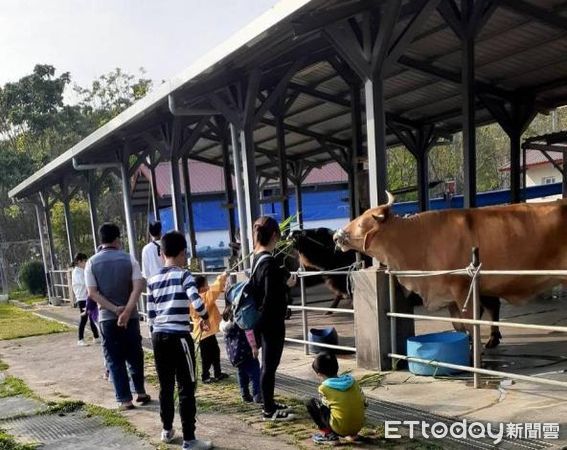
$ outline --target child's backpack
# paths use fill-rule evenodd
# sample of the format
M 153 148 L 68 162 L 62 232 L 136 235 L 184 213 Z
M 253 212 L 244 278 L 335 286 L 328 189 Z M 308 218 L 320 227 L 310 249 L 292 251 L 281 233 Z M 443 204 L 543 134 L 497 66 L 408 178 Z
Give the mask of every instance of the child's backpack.
M 256 302 L 253 296 L 251 281 L 256 270 L 263 260 L 273 257 L 270 255 L 262 255 L 256 263 L 252 271 L 248 280 L 237 283 L 230 287 L 225 294 L 226 300 L 232 304 L 233 320 L 242 330 L 249 330 L 254 328 L 260 317 Z
M 224 338 L 228 359 L 234 367 L 237 367 L 246 361 L 253 358 L 252 351 L 246 337 L 245 332 L 234 323 L 232 323 L 226 331 Z

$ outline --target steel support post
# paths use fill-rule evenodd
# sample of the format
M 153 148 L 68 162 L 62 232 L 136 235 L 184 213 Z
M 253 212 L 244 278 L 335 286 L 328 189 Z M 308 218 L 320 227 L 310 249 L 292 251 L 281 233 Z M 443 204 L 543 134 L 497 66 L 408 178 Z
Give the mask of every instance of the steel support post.
M 476 207 L 476 136 L 475 113 L 475 55 L 474 32 L 469 27 L 465 26 L 464 37 L 462 43 L 462 90 L 463 104 L 462 108 L 463 118 L 463 154 L 464 176 L 464 208 Z M 473 0 L 461 0 L 463 23 L 467 25 L 474 10 Z
M 242 175 L 242 165 L 238 131 L 234 125 L 230 124 L 231 137 L 232 143 L 234 168 L 236 187 L 238 210 L 238 214 L 240 230 L 241 255 L 245 267 L 250 267 L 249 259 L 246 257 L 250 254 L 251 248 L 248 239 L 248 235 L 246 215 L 246 203 L 244 197 L 244 189 Z
M 48 246 L 50 254 L 51 266 L 51 270 L 55 270 L 57 267 L 57 262 L 55 252 L 53 234 L 51 218 L 50 209 L 48 204 L 47 206 L 43 206 L 46 227 L 47 233 Z
M 476 369 L 481 369 L 481 357 L 482 349 L 480 324 L 473 324 L 473 367 Z M 480 309 L 481 311 L 480 298 L 479 281 L 478 276 L 475 276 L 471 282 L 473 283 L 472 295 L 473 305 L 473 320 L 480 320 Z M 473 265 L 477 270 L 480 264 L 479 253 L 478 248 L 473 248 L 472 261 Z M 474 388 L 480 388 L 480 375 L 478 372 L 474 372 L 473 376 L 474 384 Z
M 51 284 L 51 277 L 49 274 L 49 266 L 48 259 L 46 254 L 45 245 L 44 228 L 42 222 L 42 216 L 40 208 L 41 208 L 39 204 L 34 204 L 36 214 L 36 218 L 38 227 L 42 257 L 44 267 L 44 271 L 46 282 L 47 291 L 49 303 L 51 303 L 52 296 L 53 296 Z
M 130 255 L 134 258 L 136 258 L 136 239 L 135 224 L 134 224 L 132 207 L 130 191 L 131 187 L 128 166 L 128 159 L 126 156 L 122 158 L 121 168 L 120 166 L 124 210 L 128 241 L 128 247 Z
M 191 194 L 190 174 L 188 165 L 189 163 L 187 157 L 182 157 L 182 170 L 185 193 L 185 209 L 187 220 L 187 230 L 189 237 L 189 247 L 191 258 L 197 258 L 196 238 L 193 209 Z
M 248 241 L 253 247 L 253 225 L 260 213 L 255 160 L 252 130 L 249 125 L 245 125 L 243 130 L 240 131 L 240 139 L 242 159 L 245 205 L 246 203 L 246 213 L 247 233 Z
M 364 84 L 366 105 L 367 140 L 368 152 L 369 189 L 370 207 L 375 207 L 382 203 L 386 203 L 387 175 L 386 134 L 386 127 L 383 92 L 383 81 L 378 74 L 373 80 L 367 79 Z
M 351 220 L 357 217 L 361 214 L 360 207 L 360 181 L 359 177 L 360 171 L 360 158 L 362 155 L 362 118 L 360 85 L 351 85 L 350 91 L 351 95 L 351 127 L 352 141 L 350 153 L 349 188 L 349 202 L 350 216 Z
M 179 158 L 173 154 L 176 153 L 172 151 L 171 162 L 170 160 L 171 180 L 171 195 L 173 216 L 175 229 L 182 232 L 184 228 L 183 223 L 183 210 L 181 198 L 180 176 L 179 171 Z
M 295 187 L 296 207 L 296 211 L 297 221 L 299 229 L 303 229 L 304 223 L 303 213 L 302 192 L 302 178 L 300 173 L 299 176 L 295 176 Z
M 151 192 L 152 204 L 155 222 L 160 220 L 159 200 L 159 196 L 157 188 L 157 182 L 155 172 L 155 167 L 153 161 L 150 167 L 151 181 Z
M 286 219 L 290 216 L 290 212 L 288 194 L 288 184 L 287 163 L 285 143 L 285 134 L 283 113 L 282 115 L 281 112 L 276 116 L 276 135 L 279 159 L 279 178 L 281 202 L 282 214 L 282 219 Z
M 64 181 L 61 185 L 62 203 L 63 203 L 65 224 L 67 241 L 68 248 L 69 254 L 69 264 L 71 264 L 73 260 L 75 253 L 74 235 L 73 233 L 72 216 L 70 206 L 70 201 L 68 189 L 68 185 Z
M 417 174 L 418 196 L 418 201 L 420 213 L 429 209 L 429 181 L 428 166 L 429 168 L 428 159 L 428 151 L 424 150 L 417 158 Z
M 235 212 L 234 197 L 230 158 L 228 139 L 226 135 L 226 130 L 223 130 L 221 145 L 223 153 L 223 172 L 225 187 L 225 197 L 227 205 L 227 220 L 229 231 L 229 242 L 236 238 L 236 228 L 234 210 Z M 235 251 L 232 249 L 232 255 L 235 256 Z
M 510 183 L 511 203 L 520 203 L 522 199 L 521 180 L 522 182 L 521 161 L 521 131 L 516 127 L 509 135 L 510 145 Z
M 97 186 L 96 179 L 96 171 L 89 171 L 87 174 L 87 181 L 88 185 L 86 194 L 88 203 L 91 226 L 91 230 L 93 238 L 93 243 L 95 253 L 98 246 L 98 225 L 97 202 L 97 195 L 96 190 Z

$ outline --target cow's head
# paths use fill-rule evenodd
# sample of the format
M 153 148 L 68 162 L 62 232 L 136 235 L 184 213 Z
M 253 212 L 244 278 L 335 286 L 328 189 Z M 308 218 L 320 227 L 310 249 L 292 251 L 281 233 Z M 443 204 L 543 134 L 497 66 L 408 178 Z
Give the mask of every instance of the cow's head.
M 369 209 L 360 216 L 352 221 L 343 228 L 338 230 L 334 235 L 334 240 L 337 246 L 343 251 L 354 250 L 363 253 L 368 254 L 371 249 L 371 244 L 374 238 L 378 235 L 391 214 L 391 207 L 394 201 L 393 195 L 386 191 L 388 199 L 387 204 Z

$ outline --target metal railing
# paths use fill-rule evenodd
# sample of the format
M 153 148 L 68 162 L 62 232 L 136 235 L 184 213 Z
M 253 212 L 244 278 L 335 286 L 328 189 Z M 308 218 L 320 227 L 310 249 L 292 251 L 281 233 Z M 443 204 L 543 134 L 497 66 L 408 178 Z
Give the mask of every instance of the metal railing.
M 68 302 L 74 305 L 74 295 L 72 285 L 72 269 L 62 269 L 58 270 L 53 270 L 49 271 L 52 290 L 53 296 L 59 298 L 63 301 Z
M 302 329 L 302 339 L 290 338 L 286 337 L 286 342 L 304 345 L 305 355 L 309 354 L 309 347 L 317 347 L 350 352 L 357 352 L 356 347 L 327 344 L 309 341 L 309 327 L 308 312 L 325 312 L 354 314 L 354 309 L 321 307 L 313 306 L 307 306 L 307 296 L 305 284 L 305 278 L 318 275 L 344 275 L 348 276 L 353 272 L 344 270 L 332 271 L 300 271 L 290 272 L 298 277 L 300 288 L 300 305 L 289 305 L 288 308 L 293 311 L 301 311 Z M 139 314 L 144 317 L 147 317 L 147 311 L 144 299 L 148 294 L 143 292 L 139 305 Z M 217 276 L 226 273 L 223 271 L 217 271 L 213 272 L 192 272 L 192 276 Z M 248 274 L 248 271 L 231 271 L 230 276 Z
M 402 360 L 461 371 L 471 372 L 473 375 L 474 387 L 479 388 L 481 384 L 480 375 L 487 375 L 567 388 L 567 382 L 539 377 L 486 369 L 481 368 L 481 355 L 482 347 L 480 329 L 481 325 L 509 327 L 567 333 L 567 327 L 548 325 L 529 324 L 513 322 L 500 322 L 480 320 L 480 301 L 479 278 L 486 276 L 567 276 L 567 270 L 482 270 L 478 257 L 478 250 L 474 248 L 471 266 L 465 269 L 440 271 L 396 270 L 388 270 L 390 290 L 390 312 L 386 315 L 390 317 L 391 351 L 388 355 L 392 360 L 394 369 L 396 360 Z M 469 294 L 472 301 L 473 315 L 472 319 L 455 318 L 415 314 L 395 313 L 395 277 L 423 277 L 437 276 L 471 276 L 471 288 Z M 396 325 L 397 319 L 413 319 L 457 323 L 472 325 L 473 331 L 472 339 L 473 349 L 473 366 L 466 366 L 408 356 L 398 353 L 396 339 Z

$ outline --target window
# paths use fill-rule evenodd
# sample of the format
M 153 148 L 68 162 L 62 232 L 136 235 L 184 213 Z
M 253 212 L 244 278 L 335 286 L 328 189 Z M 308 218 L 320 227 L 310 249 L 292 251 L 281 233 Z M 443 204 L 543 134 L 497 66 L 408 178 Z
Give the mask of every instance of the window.
M 542 178 L 542 182 L 541 184 L 545 185 L 550 184 L 552 184 L 556 183 L 556 178 L 553 176 L 547 176 L 549 177 L 544 177 Z

